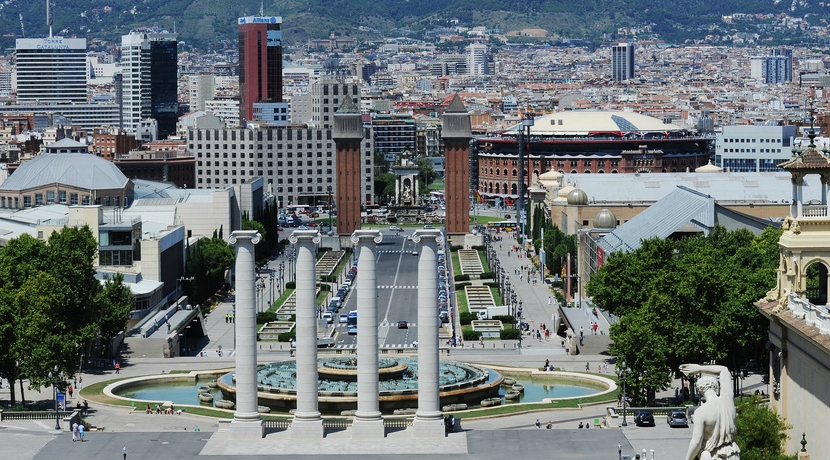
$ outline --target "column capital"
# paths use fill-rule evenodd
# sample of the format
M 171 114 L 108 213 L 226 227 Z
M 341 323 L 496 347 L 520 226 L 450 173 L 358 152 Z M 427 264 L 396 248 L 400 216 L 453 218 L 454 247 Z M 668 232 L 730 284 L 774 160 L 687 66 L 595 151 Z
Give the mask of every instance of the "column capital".
M 436 229 L 418 229 L 413 233 L 412 240 L 416 243 L 420 243 L 422 239 L 427 240 L 426 242 L 432 238 L 435 242 L 435 243 L 440 245 L 444 243 L 444 238 L 443 234 L 440 230 Z
M 316 244 L 320 243 L 321 239 L 319 232 L 316 230 L 296 230 L 290 235 L 289 239 L 290 243 L 294 244 L 301 243 L 308 243 L 310 242 Z
M 381 232 L 379 230 L 369 229 L 361 229 L 353 232 L 350 237 L 350 241 L 354 244 L 360 244 L 362 240 L 372 239 L 374 243 L 379 244 L 382 240 L 383 237 Z
M 235 245 L 239 241 L 249 239 L 254 245 L 260 242 L 262 238 L 260 233 L 255 230 L 238 230 L 232 232 L 229 239 L 230 244 Z

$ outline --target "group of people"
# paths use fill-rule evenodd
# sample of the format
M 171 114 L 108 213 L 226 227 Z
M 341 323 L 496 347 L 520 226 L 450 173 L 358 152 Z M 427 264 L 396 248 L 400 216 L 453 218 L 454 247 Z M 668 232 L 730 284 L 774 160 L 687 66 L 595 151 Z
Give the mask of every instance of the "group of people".
M 445 431 L 446 435 L 455 431 L 455 420 L 454 416 L 450 414 L 451 415 L 447 415 L 444 419 Z
M 84 442 L 85 426 L 83 423 L 80 424 L 76 422 L 72 426 L 72 442 L 79 441 Z
M 537 429 L 541 429 L 541 423 L 539 419 L 537 419 L 535 423 L 536 430 Z M 552 429 L 552 421 L 549 420 L 546 425 L 545 428 L 548 429 Z
M 172 414 L 181 415 L 185 410 L 186 408 L 176 409 L 172 403 L 169 408 L 163 408 L 158 403 L 154 409 L 148 404 L 145 411 L 146 414 Z
M 231 313 L 228 313 L 224 315 L 225 321 L 227 323 L 234 323 L 235 321 L 235 314 Z

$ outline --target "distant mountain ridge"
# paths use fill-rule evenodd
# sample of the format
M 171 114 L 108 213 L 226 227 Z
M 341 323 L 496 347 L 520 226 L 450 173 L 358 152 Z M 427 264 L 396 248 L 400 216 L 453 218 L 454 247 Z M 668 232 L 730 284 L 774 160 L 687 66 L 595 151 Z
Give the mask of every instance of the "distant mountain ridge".
M 373 30 L 388 34 L 395 29 L 411 31 L 416 38 L 428 30 L 447 25 L 484 26 L 505 31 L 533 28 L 546 29 L 552 37 L 595 40 L 614 38 L 619 27 L 643 27 L 667 41 L 699 39 L 713 32 L 720 34 L 766 30 L 759 22 L 776 24 L 775 16 L 785 14 L 797 18 L 807 17 L 808 24 L 827 27 L 821 20 L 830 18 L 830 2 L 823 8 L 803 0 L 784 2 L 776 0 L 595 0 L 588 2 L 556 0 L 282 0 L 54 0 L 54 35 L 86 37 L 91 41 L 96 38 L 112 40 L 139 27 L 158 27 L 176 31 L 183 42 L 200 48 L 229 46 L 236 41 L 236 22 L 238 17 L 263 14 L 283 17 L 284 40 L 289 44 L 301 44 L 312 38 L 326 37 L 332 32 L 361 39 L 379 38 Z M 6 48 L 14 45 L 14 35 L 20 36 L 22 29 L 27 37 L 45 36 L 48 30 L 45 19 L 46 1 L 12 0 L 0 8 L 0 27 L 4 32 L 0 45 Z M 736 13 L 751 15 L 730 24 L 723 18 Z

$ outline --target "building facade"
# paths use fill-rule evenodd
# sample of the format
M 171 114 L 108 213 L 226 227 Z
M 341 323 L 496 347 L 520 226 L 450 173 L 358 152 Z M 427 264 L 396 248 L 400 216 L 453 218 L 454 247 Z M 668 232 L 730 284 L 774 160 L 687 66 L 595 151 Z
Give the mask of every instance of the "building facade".
M 300 127 L 274 127 L 209 129 L 189 128 L 186 135 L 188 150 L 196 159 L 196 188 L 223 188 L 239 184 L 256 177 L 261 177 L 272 192 L 281 208 L 293 204 L 305 204 L 314 205 L 327 202 L 329 188 L 336 191 L 336 148 L 331 129 Z M 374 160 L 371 129 L 364 131 L 360 155 L 362 200 L 372 202 L 374 195 L 374 185 L 373 176 Z
M 635 75 L 634 45 L 630 43 L 621 43 L 616 45 L 612 46 L 612 78 L 615 80 L 621 81 L 633 79 Z
M 158 124 L 157 138 L 163 139 L 176 132 L 176 125 L 178 118 L 178 86 L 177 39 L 176 34 L 160 31 L 144 31 L 122 36 L 122 50 L 121 103 L 123 119 L 123 128 L 129 133 L 135 133 L 139 128 L 141 121 L 148 118 L 156 120 Z
M 88 102 L 87 91 L 86 39 L 74 38 L 51 37 L 39 39 L 16 39 L 17 100 L 21 102 L 56 103 L 84 103 Z
M 732 172 L 767 172 L 780 170 L 777 165 L 791 158 L 792 154 L 793 139 L 797 136 L 797 126 L 740 126 L 724 126 L 721 133 L 717 134 L 715 162 L 716 165 Z
M 281 17 L 251 17 L 238 18 L 239 74 L 240 98 L 240 112 L 239 117 L 242 122 L 254 119 L 254 104 L 259 102 L 282 103 L 282 46 Z

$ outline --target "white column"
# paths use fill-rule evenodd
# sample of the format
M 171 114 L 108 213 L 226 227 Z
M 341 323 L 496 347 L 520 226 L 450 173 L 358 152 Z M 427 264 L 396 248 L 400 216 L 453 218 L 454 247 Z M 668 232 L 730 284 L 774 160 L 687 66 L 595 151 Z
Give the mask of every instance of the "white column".
M 318 406 L 317 333 L 317 323 L 315 257 L 316 244 L 320 242 L 319 233 L 315 230 L 295 230 L 288 240 L 296 247 L 296 287 L 295 291 L 296 301 L 295 313 L 296 321 L 296 375 L 297 407 L 290 427 L 292 439 L 322 439 L 324 435 L 323 421 Z
M 235 314 L 236 342 L 236 410 L 230 428 L 233 437 L 246 440 L 261 439 L 264 435 L 264 425 L 257 408 L 258 399 L 257 392 L 257 364 L 255 302 L 255 264 L 254 247 L 261 239 L 261 235 L 254 230 L 233 231 L 229 239 L 236 249 L 235 271 L 236 275 L 236 310 Z
M 445 241 L 440 230 L 418 230 L 414 231 L 413 241 L 420 245 L 418 271 L 418 406 L 413 425 L 413 437 L 444 437 L 445 434 L 439 395 L 439 321 L 436 305 L 438 290 L 437 255 L 438 248 Z
M 357 339 L 357 375 L 358 395 L 357 408 L 352 426 L 352 437 L 360 439 L 382 439 L 385 435 L 384 425 L 379 406 L 378 338 L 377 297 L 376 270 L 376 244 L 381 242 L 382 234 L 376 230 L 357 230 L 351 235 L 351 240 L 357 247 L 358 254 L 357 297 L 357 320 L 358 324 Z

